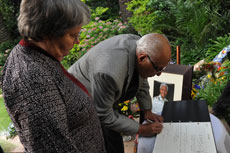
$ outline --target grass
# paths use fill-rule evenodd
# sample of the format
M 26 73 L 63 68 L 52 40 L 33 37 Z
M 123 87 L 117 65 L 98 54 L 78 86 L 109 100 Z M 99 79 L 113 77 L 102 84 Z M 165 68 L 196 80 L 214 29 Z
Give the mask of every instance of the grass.
M 8 129 L 8 127 L 11 121 L 11 120 L 7 112 L 3 101 L 4 101 L 2 96 L 1 98 L 0 96 L 0 132 L 3 131 L 9 130 Z
M 6 131 L 8 131 L 8 127 L 10 122 L 11 122 L 11 120 L 6 110 L 4 103 L 3 97 L 0 97 L 0 133 Z M 16 144 L 10 143 L 10 142 L 6 140 L 0 139 L 0 144 L 4 151 L 5 152 L 9 152 L 18 146 L 14 145 Z

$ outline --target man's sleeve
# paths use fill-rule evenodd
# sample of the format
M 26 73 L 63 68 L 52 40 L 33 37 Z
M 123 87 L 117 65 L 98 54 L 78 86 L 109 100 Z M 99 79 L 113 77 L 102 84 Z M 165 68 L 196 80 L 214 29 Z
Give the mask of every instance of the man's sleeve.
M 144 79 L 142 84 L 136 95 L 137 100 L 139 104 L 141 110 L 145 110 L 152 109 L 152 106 L 151 97 L 149 93 L 149 85 L 146 79 Z
M 113 106 L 116 101 L 115 102 L 118 93 L 118 89 L 116 84 L 113 78 L 110 76 L 106 74 L 102 73 L 96 73 L 91 80 L 91 85 L 92 95 L 94 98 L 94 100 L 96 107 L 97 112 L 100 120 L 104 126 L 120 133 L 130 134 L 134 134 L 137 133 L 140 124 L 119 113 L 113 109 Z

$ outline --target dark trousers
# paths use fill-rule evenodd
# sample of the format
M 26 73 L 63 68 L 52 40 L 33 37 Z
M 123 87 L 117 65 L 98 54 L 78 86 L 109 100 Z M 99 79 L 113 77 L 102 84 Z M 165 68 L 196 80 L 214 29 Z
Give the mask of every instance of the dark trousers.
M 219 97 L 217 102 L 213 104 L 213 110 L 215 114 L 216 115 L 225 116 L 228 112 L 228 108 L 230 108 L 230 80 L 229 80 L 220 97 Z
M 0 153 L 4 153 L 3 149 L 2 149 L 0 145 Z
M 124 153 L 124 146 L 122 136 L 121 137 L 120 133 L 114 131 L 107 128 L 102 125 L 102 130 L 105 143 L 105 145 L 107 153 Z

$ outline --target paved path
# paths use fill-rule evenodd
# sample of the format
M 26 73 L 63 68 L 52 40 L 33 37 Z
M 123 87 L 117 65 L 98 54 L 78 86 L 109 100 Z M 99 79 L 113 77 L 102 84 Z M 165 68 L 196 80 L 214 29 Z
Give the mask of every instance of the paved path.
M 132 141 L 124 142 L 125 153 L 134 153 L 134 149 L 135 143 L 133 139 Z
M 8 141 L 5 136 L 0 136 L 0 139 L 7 141 L 10 143 L 14 144 L 15 146 L 16 144 L 16 148 L 10 151 L 10 153 L 23 153 L 24 149 L 21 143 L 20 142 L 19 137 L 17 136 L 12 139 L 8 139 Z M 124 142 L 125 153 L 134 153 L 134 147 L 135 143 L 133 139 L 132 141 Z
M 16 146 L 12 151 L 11 149 L 10 153 L 23 153 L 24 152 L 24 148 L 21 143 L 18 136 L 16 136 L 12 139 L 6 139 L 6 136 L 0 136 L 0 139 L 8 142 L 15 145 Z

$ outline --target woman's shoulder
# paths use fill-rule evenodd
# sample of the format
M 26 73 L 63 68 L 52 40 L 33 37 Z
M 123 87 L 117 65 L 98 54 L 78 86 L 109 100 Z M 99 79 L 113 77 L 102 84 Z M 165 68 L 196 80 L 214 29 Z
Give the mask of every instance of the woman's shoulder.
M 57 62 L 48 57 L 46 57 L 43 55 L 35 51 L 25 47 L 18 45 L 14 47 L 14 48 L 11 52 L 5 64 L 3 71 L 3 79 L 11 84 L 19 83 L 19 84 L 23 83 L 24 84 L 30 84 L 34 82 L 43 82 L 47 77 L 50 80 L 56 76 L 61 73 L 61 70 L 60 63 Z

